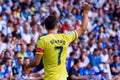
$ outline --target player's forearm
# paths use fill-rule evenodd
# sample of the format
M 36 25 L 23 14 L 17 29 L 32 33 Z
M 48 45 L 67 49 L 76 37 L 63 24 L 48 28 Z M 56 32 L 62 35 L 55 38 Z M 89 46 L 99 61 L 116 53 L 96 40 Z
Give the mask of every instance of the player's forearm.
M 29 68 L 32 68 L 38 65 L 38 64 L 34 59 L 31 63 L 26 66 L 27 70 Z
M 82 26 L 81 28 L 83 32 L 87 30 L 88 20 L 88 11 L 83 11 L 83 15 Z
M 80 28 L 77 30 L 76 30 L 79 36 L 87 30 L 88 18 L 88 11 L 83 11 L 83 17 L 82 24 L 81 28 Z
M 32 68 L 38 65 L 39 65 L 40 62 L 43 55 L 41 54 L 36 54 L 34 59 L 31 63 L 26 66 L 26 68 Z
M 84 2 L 82 2 L 83 8 L 83 14 L 82 27 L 81 28 L 77 30 L 77 32 L 79 36 L 84 32 L 87 30 L 88 20 L 88 13 L 91 7 L 88 3 Z

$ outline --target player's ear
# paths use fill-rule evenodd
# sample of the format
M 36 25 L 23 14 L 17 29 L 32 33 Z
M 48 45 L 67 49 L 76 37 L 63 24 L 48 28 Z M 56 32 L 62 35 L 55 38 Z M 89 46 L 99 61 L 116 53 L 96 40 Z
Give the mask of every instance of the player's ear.
M 59 24 L 57 23 L 55 28 L 58 29 L 59 28 Z

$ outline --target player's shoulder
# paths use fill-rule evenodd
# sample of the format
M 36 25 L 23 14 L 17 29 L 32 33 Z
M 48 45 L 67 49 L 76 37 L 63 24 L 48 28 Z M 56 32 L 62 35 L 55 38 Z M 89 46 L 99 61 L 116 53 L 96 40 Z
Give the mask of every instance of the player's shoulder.
M 59 35 L 67 35 L 76 33 L 76 30 L 72 30 L 74 31 L 64 32 L 66 33 L 62 33 Z
M 38 40 L 44 40 L 49 39 L 49 37 L 46 33 L 46 35 L 44 35 L 38 38 Z
M 37 39 L 39 40 L 44 40 L 45 38 L 45 36 L 42 36 Z

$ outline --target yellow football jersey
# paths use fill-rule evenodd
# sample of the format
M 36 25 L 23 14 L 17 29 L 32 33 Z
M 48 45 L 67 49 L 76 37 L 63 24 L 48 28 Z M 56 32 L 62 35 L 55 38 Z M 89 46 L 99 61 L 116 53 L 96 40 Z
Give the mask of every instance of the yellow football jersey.
M 78 35 L 76 31 L 72 31 L 71 33 L 67 34 L 49 34 L 40 38 L 37 43 L 36 54 L 43 54 L 43 61 L 45 73 L 45 75 L 44 79 L 47 80 L 66 80 L 67 76 L 68 77 L 66 69 L 66 63 L 65 65 L 67 53 L 69 44 L 74 40 L 78 38 Z

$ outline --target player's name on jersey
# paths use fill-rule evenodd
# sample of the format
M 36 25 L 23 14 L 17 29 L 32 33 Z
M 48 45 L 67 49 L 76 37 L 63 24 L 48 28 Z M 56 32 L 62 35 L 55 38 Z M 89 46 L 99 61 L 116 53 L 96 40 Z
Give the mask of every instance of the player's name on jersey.
M 55 40 L 54 39 L 50 40 L 50 43 L 53 44 L 55 43 L 65 45 L 66 43 L 66 41 L 62 40 Z

